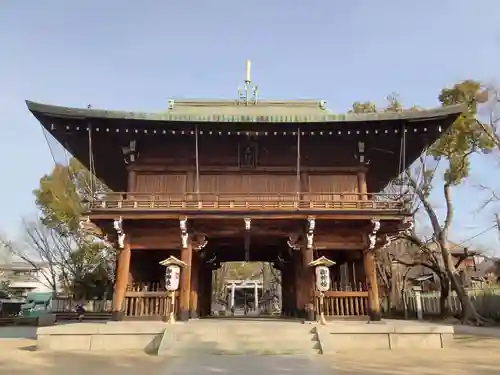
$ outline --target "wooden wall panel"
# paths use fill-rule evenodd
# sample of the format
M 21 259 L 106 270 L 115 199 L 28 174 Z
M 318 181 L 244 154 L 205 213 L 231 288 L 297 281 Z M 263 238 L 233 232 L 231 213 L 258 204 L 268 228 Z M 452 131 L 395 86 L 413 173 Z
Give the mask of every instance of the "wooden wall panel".
M 334 230 L 327 233 L 316 233 L 314 238 L 316 249 L 330 249 L 346 250 L 361 249 L 365 246 L 364 243 L 363 238 L 361 233 L 353 232 L 337 232 Z
M 199 155 L 200 169 L 204 166 L 223 166 L 238 167 L 238 139 L 230 136 L 207 135 L 199 137 Z
M 259 137 L 258 141 L 257 152 L 258 150 L 257 164 L 262 167 L 296 167 L 297 163 L 297 141 L 296 136 L 269 136 L 267 137 Z
M 349 193 L 358 193 L 358 179 L 356 174 L 348 174 L 342 175 L 338 174 L 336 175 L 309 175 L 309 192 L 314 193 L 326 193 L 324 194 L 315 194 L 315 199 L 322 200 L 332 200 L 330 199 L 338 200 L 342 199 L 347 200 L 358 200 L 358 196 L 354 194 L 352 195 L 346 194 Z M 346 193 L 343 197 L 339 194 L 331 194 L 333 193 Z
M 135 185 L 135 192 L 148 193 L 171 193 L 175 194 L 179 193 L 181 194 L 186 192 L 187 184 L 187 174 L 164 174 L 142 173 L 137 173 Z
M 255 174 L 229 174 L 225 175 L 207 174 L 200 175 L 200 191 L 203 193 L 286 193 L 292 193 L 296 192 L 297 181 L 295 175 L 277 175 Z
M 139 154 L 136 164 L 138 166 L 179 165 L 195 166 L 195 143 L 194 138 L 180 135 L 176 135 L 174 136 L 157 137 L 155 136 L 148 138 L 147 142 L 138 142 Z
M 302 136 L 301 141 L 301 162 L 302 166 L 345 166 L 347 167 L 356 165 L 358 162 L 355 158 L 357 147 L 357 137 L 349 137 L 339 138 L 333 135 L 313 135 L 311 136 Z

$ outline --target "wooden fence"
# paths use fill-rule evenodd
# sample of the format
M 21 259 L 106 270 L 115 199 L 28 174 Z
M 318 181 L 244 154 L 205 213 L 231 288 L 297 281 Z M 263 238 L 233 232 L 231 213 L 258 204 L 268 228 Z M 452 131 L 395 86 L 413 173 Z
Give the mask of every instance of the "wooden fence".
M 323 311 L 325 316 L 328 318 L 343 317 L 341 318 L 350 317 L 363 317 L 368 315 L 368 291 L 354 291 L 350 292 L 334 291 L 329 291 L 325 293 Z M 318 313 L 321 311 L 320 306 L 320 300 L 319 293 L 315 292 L 314 302 L 315 311 Z
M 422 312 L 424 317 L 438 316 L 440 314 L 439 305 L 439 293 L 421 294 L 419 298 L 413 293 L 407 293 L 403 299 L 396 304 L 396 312 L 401 313 L 406 313 L 408 318 L 417 317 L 417 298 L 421 299 Z M 500 320 L 500 294 L 483 290 L 482 292 L 476 291 L 469 291 L 469 296 L 478 313 L 489 319 Z M 460 301 L 454 292 L 448 299 L 448 304 L 452 315 L 459 315 L 461 312 L 461 306 Z
M 112 300 L 76 300 L 72 298 L 56 298 L 52 300 L 51 308 L 53 313 L 64 313 L 75 312 L 77 304 L 83 304 L 87 312 L 104 313 L 110 313 L 112 309 Z
M 163 285 L 160 283 L 134 283 L 128 287 L 125 296 L 124 306 L 125 316 L 132 318 L 160 318 L 167 317 L 170 313 L 172 309 L 172 299 L 170 293 L 165 291 Z M 174 306 L 175 314 L 178 310 L 179 300 L 179 294 L 177 291 L 175 294 L 176 301 Z

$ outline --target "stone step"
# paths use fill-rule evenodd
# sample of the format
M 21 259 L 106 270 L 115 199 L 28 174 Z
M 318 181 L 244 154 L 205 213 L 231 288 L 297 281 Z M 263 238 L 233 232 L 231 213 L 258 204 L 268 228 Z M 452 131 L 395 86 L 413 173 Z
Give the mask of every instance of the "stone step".
M 298 324 L 263 323 L 229 322 L 225 321 L 220 324 L 212 322 L 198 322 L 191 324 L 181 324 L 167 327 L 159 352 L 160 355 L 185 353 L 200 354 L 249 354 L 260 355 L 265 354 L 270 355 L 321 354 L 320 346 L 315 329 L 310 327 Z

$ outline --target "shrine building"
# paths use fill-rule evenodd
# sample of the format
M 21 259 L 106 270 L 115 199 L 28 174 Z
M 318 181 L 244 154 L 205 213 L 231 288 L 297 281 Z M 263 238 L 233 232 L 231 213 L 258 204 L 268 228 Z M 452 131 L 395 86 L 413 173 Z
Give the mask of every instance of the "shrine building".
M 327 110 L 323 100 L 260 100 L 248 77 L 235 100 L 169 100 L 164 112 L 152 113 L 64 107 L 27 101 L 28 108 L 46 130 L 113 192 L 94 195 L 83 218 L 116 245 L 118 254 L 113 306 L 113 319 L 162 319 L 169 307 L 169 296 L 164 287 L 165 268 L 158 263 L 173 254 L 187 265 L 181 272 L 176 308 L 177 318 L 183 320 L 210 315 L 213 273 L 224 261 L 270 261 L 281 273 L 282 315 L 308 319 L 319 313 L 319 295 L 315 288 L 314 271 L 308 264 L 323 255 L 336 263 L 330 268 L 331 290 L 325 293 L 324 312 L 327 318 L 346 317 L 380 319 L 380 305 L 374 254 L 388 244 L 392 237 L 412 227 L 412 219 L 407 202 L 401 194 L 382 194 L 385 187 L 400 174 L 457 119 L 465 107 L 453 106 L 427 110 L 390 113 L 334 114 Z

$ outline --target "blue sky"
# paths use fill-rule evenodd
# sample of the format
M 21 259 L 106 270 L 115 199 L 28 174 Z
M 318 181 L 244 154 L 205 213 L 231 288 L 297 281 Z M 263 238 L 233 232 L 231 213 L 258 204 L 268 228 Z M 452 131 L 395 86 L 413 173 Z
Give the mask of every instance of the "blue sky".
M 500 76 L 500 0 L 420 0 L 348 0 L 340 1 L 254 0 L 250 2 L 219 1 L 129 1 L 5 0 L 0 3 L 0 165 L 3 176 L 0 198 L 0 230 L 14 235 L 18 230 L 20 218 L 34 214 L 32 191 L 41 176 L 52 168 L 53 162 L 38 123 L 25 108 L 24 99 L 62 105 L 114 109 L 162 111 L 166 109 L 168 99 L 174 97 L 219 98 L 236 98 L 236 86 L 243 80 L 243 60 L 249 58 L 253 61 L 252 77 L 259 84 L 261 97 L 282 99 L 313 98 L 326 100 L 330 110 L 344 113 L 355 100 L 372 100 L 382 103 L 387 93 L 398 92 L 406 105 L 436 106 L 439 90 L 460 80 L 470 78 L 492 82 Z M 473 174 L 467 184 L 456 191 L 456 219 L 453 235 L 455 242 L 464 240 L 492 225 L 491 209 L 480 214 L 473 214 L 483 196 L 474 186 L 480 184 L 493 185 L 495 163 L 488 159 L 475 159 Z M 499 246 L 495 230 L 474 239 L 476 245 L 490 248 Z

